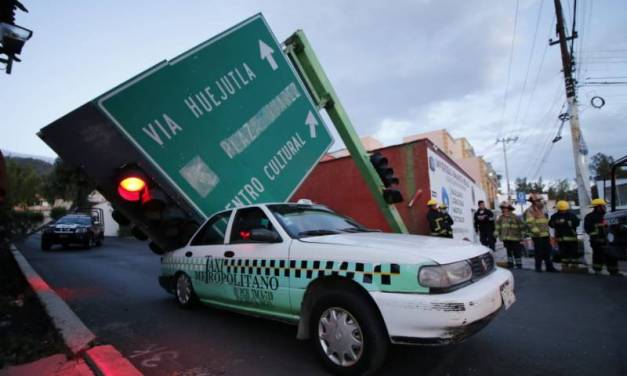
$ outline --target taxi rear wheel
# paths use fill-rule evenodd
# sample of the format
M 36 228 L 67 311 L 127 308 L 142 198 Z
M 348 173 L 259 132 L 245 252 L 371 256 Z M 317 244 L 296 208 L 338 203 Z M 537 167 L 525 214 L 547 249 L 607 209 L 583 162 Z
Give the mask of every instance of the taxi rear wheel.
M 325 367 L 335 374 L 344 375 L 367 375 L 376 372 L 381 366 L 385 359 L 389 342 L 384 324 L 372 304 L 353 292 L 340 290 L 319 298 L 313 308 L 310 327 L 314 346 Z
M 175 288 L 174 290 L 177 302 L 179 306 L 185 309 L 190 309 L 196 305 L 197 299 L 193 287 L 191 280 L 188 275 L 184 273 L 180 273 L 177 277 L 175 283 Z

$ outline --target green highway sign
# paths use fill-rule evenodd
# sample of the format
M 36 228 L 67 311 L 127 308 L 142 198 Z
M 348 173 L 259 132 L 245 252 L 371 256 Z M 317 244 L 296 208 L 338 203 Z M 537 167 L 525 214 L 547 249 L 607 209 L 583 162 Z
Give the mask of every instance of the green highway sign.
M 258 202 L 286 201 L 331 145 L 332 138 L 305 88 L 284 54 L 262 15 L 258 14 L 171 60 L 163 62 L 96 99 L 98 106 L 204 217 L 222 209 Z

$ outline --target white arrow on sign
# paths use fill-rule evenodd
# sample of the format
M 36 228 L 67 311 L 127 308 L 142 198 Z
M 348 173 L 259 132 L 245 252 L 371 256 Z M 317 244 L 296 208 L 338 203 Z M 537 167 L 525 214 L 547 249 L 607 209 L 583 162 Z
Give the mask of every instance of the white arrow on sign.
M 278 66 L 273 56 L 274 51 L 271 47 L 266 44 L 261 40 L 259 40 L 260 56 L 261 60 L 267 60 L 271 67 L 273 71 L 277 69 L 279 67 Z
M 309 125 L 310 135 L 311 138 L 315 138 L 317 137 L 316 130 L 316 126 L 318 125 L 318 121 L 317 120 L 311 111 L 309 111 L 307 117 L 305 121 L 305 124 Z

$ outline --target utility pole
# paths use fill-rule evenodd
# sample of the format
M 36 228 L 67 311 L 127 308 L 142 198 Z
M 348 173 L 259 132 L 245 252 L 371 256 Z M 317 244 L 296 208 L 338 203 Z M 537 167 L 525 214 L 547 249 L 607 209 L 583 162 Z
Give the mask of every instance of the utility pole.
M 550 45 L 559 43 L 561 52 L 561 56 L 565 83 L 565 88 L 568 106 L 568 117 L 570 125 L 571 137 L 575 167 L 577 185 L 580 216 L 582 221 L 587 211 L 591 198 L 591 191 L 586 157 L 587 151 L 584 152 L 583 140 L 580 127 L 578 105 L 576 97 L 576 83 L 572 76 L 573 68 L 573 62 L 572 49 L 569 53 L 567 43 L 570 39 L 572 41 L 578 36 L 573 26 L 572 34 L 569 38 L 566 35 L 562 9 L 560 0 L 554 0 L 557 22 L 556 29 L 559 40 L 555 41 L 551 40 Z M 587 256 L 589 255 L 588 242 L 584 242 Z
M 505 166 L 505 171 L 507 186 L 507 196 L 508 200 L 511 200 L 510 181 L 509 177 L 508 166 L 507 153 L 506 144 L 510 142 L 514 143 L 518 140 L 518 136 L 515 137 L 511 138 L 513 137 L 502 138 L 498 139 L 497 137 L 496 143 L 502 143 L 503 145 L 503 150 Z

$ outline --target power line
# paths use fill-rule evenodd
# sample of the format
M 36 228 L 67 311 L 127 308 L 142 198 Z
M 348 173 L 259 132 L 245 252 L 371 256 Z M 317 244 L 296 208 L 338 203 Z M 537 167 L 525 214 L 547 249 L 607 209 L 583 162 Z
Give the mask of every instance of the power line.
M 517 109 L 515 115 L 513 125 L 517 126 L 517 122 L 519 117 L 521 106 L 524 96 L 531 64 L 534 54 L 539 27 L 543 6 L 544 0 L 542 0 L 539 6 L 535 28 L 532 44 L 531 52 L 530 53 L 527 67 L 524 79 L 521 93 L 520 98 L 518 102 Z
M 503 125 L 504 120 L 508 93 L 511 76 L 511 71 L 515 44 L 517 29 L 518 18 L 519 8 L 519 0 L 516 0 L 515 14 L 514 21 L 514 25 L 509 60 L 508 68 L 508 72 L 505 89 L 503 101 L 503 105 L 501 114 L 500 127 L 498 134 L 502 132 L 504 124 Z

